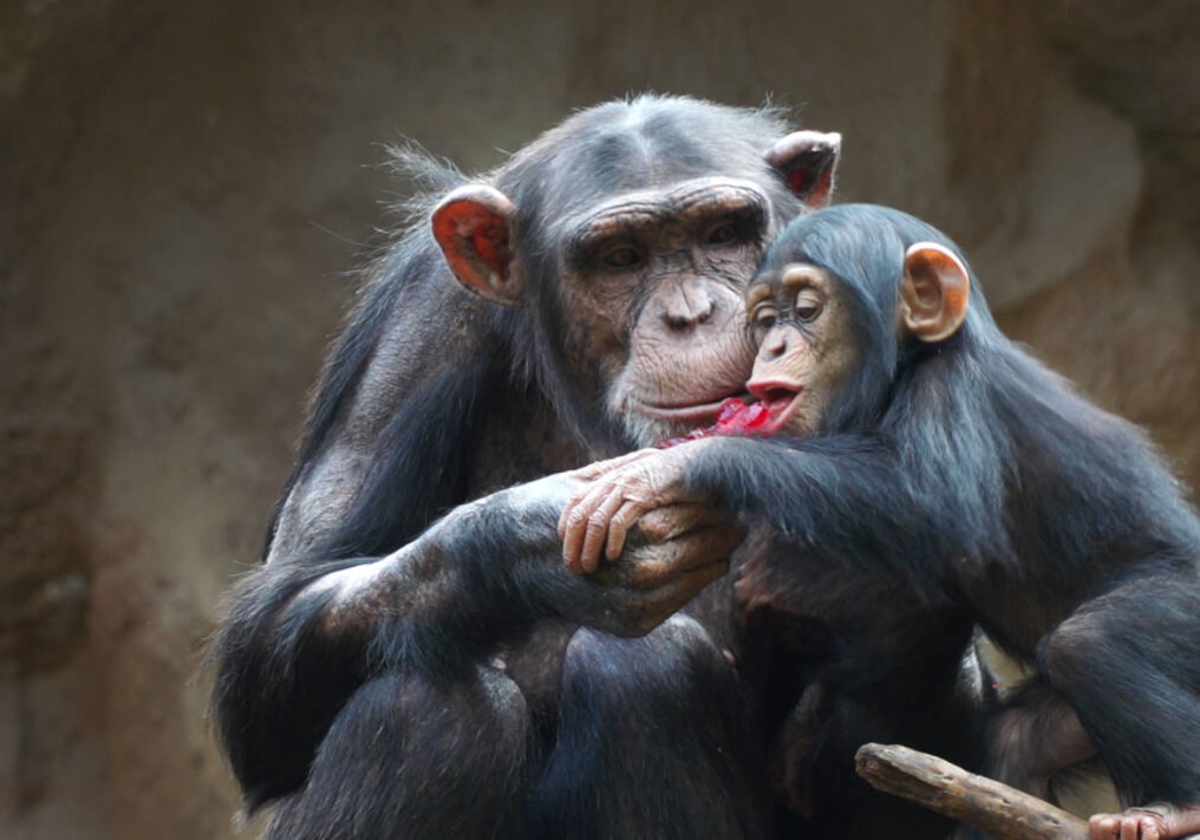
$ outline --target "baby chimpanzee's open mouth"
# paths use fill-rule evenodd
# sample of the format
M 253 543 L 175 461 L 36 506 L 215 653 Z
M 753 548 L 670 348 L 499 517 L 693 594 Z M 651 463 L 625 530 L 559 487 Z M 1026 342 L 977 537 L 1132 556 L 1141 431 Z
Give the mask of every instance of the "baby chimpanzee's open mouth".
M 764 426 L 764 433 L 769 435 L 776 433 L 785 427 L 799 405 L 802 386 L 778 380 L 770 380 L 761 382 L 750 382 L 747 387 L 751 394 L 758 398 L 768 413 L 768 418 Z

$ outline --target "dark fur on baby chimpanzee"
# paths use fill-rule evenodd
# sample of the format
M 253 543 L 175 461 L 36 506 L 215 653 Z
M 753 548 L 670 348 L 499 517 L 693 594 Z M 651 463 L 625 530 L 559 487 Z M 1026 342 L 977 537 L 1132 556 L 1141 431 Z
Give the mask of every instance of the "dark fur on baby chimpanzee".
M 1093 837 L 1171 838 L 1200 829 L 1200 524 L 1168 468 L 1138 428 L 1092 405 L 1000 332 L 959 250 L 939 231 L 905 214 L 885 208 L 849 204 L 796 219 L 772 246 L 746 300 L 760 345 L 750 391 L 761 397 L 785 433 L 767 440 L 707 439 L 636 458 L 612 469 L 590 468 L 596 485 L 577 494 L 564 518 L 603 534 L 605 511 L 619 525 L 662 504 L 696 500 L 762 517 L 791 547 L 757 556 L 745 566 L 740 593 L 751 608 L 789 611 L 815 609 L 827 619 L 840 609 L 844 650 L 868 656 L 849 660 L 837 683 L 851 686 L 883 673 L 881 684 L 919 704 L 949 682 L 931 682 L 919 645 L 903 659 L 871 657 L 890 641 L 871 637 L 886 621 L 891 601 L 874 593 L 858 601 L 832 576 L 823 588 L 815 569 L 852 569 L 904 583 L 963 632 L 962 615 L 974 621 L 1008 654 L 1034 667 L 1037 676 L 988 721 L 987 768 L 1005 781 L 1044 795 L 1052 772 L 1100 754 L 1127 805 L 1160 804 L 1157 811 L 1093 816 Z M 955 668 L 955 657 L 935 645 L 934 674 Z M 926 630 L 912 622 L 917 642 Z

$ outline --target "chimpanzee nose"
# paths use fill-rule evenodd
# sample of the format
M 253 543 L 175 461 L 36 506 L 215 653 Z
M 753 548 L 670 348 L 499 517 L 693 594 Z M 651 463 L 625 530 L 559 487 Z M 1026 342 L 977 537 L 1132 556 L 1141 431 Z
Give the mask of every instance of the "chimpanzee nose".
M 714 313 L 716 306 L 714 299 L 701 286 L 680 284 L 668 293 L 662 309 L 662 318 L 668 329 L 674 332 L 685 333 L 710 320 Z
M 789 347 L 788 331 L 780 329 L 773 329 L 767 336 L 760 347 L 759 356 L 763 361 L 775 361 L 788 353 Z

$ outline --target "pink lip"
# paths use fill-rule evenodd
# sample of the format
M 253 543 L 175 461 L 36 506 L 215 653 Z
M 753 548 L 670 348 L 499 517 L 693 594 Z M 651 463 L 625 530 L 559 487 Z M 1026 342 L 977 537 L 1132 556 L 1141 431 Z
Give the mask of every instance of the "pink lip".
M 714 420 L 722 403 L 729 396 L 737 396 L 732 394 L 711 402 L 668 406 L 654 405 L 634 400 L 634 407 L 641 413 L 652 418 L 675 422 L 686 422 L 699 423 L 709 420 Z
M 768 418 L 762 428 L 765 435 L 774 435 L 785 427 L 800 405 L 803 387 L 794 383 L 781 380 L 764 380 L 748 382 L 747 389 L 768 409 Z

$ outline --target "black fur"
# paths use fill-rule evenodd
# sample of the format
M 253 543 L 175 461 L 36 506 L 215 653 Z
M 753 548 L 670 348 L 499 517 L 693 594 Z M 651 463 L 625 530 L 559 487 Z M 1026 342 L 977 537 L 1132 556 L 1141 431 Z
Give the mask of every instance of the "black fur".
M 599 645 L 599 667 L 619 669 L 626 656 L 637 666 L 624 680 L 623 694 L 598 723 L 584 711 L 558 717 L 563 648 L 575 629 L 563 620 L 605 615 L 615 591 L 564 571 L 554 525 L 566 491 L 538 486 L 489 497 L 482 507 L 454 507 L 500 487 L 579 465 L 592 453 L 623 451 L 631 442 L 601 401 L 605 377 L 593 361 L 567 352 L 558 272 L 561 244 L 550 221 L 632 188 L 715 174 L 750 179 L 768 194 L 773 225 L 804 209 L 762 153 L 790 129 L 776 111 L 726 108 L 686 98 L 648 96 L 586 110 L 523 149 L 483 180 L 506 193 L 518 209 L 511 241 L 525 279 L 527 306 L 505 310 L 467 292 L 452 278 L 428 229 L 428 211 L 449 189 L 466 182 L 459 172 L 408 149 L 396 165 L 429 191 L 401 207 L 412 223 L 369 269 L 363 292 L 321 374 L 296 461 L 270 526 L 264 565 L 234 591 L 229 616 L 215 642 L 214 718 L 250 811 L 278 801 L 271 837 L 584 836 L 688 836 L 696 821 L 708 821 L 727 837 L 764 837 L 770 825 L 756 744 L 743 738 L 741 687 L 727 669 L 716 683 L 710 660 L 665 683 L 658 672 L 691 660 L 665 630 L 632 644 Z M 557 810 L 529 798 L 547 783 L 546 768 L 581 767 L 581 784 L 612 787 L 598 804 L 561 799 Z M 661 720 L 669 742 L 650 749 L 620 719 L 635 714 Z M 627 772 L 640 755 L 676 775 L 693 766 L 698 776 L 660 779 Z M 335 585 L 361 566 L 379 572 L 343 603 Z M 706 733 L 726 744 L 714 759 L 707 741 L 674 737 L 681 732 Z M 544 422 L 548 441 L 522 437 L 521 429 Z M 499 653 L 516 662 L 508 675 L 492 659 Z
M 1010 654 L 1036 666 L 1041 679 L 1073 707 L 1128 802 L 1200 802 L 1200 524 L 1166 465 L 1139 429 L 1093 405 L 999 332 L 974 276 L 967 320 L 954 336 L 938 345 L 896 339 L 896 312 L 905 251 L 917 241 L 932 241 L 960 253 L 943 234 L 906 214 L 881 207 L 845 205 L 796 219 L 774 243 L 764 262 L 768 269 L 799 261 L 827 268 L 854 311 L 865 364 L 839 394 L 823 433 L 805 439 L 721 440 L 691 464 L 686 483 L 736 510 L 756 513 L 787 536 L 793 550 L 774 555 L 763 598 L 813 597 L 805 585 L 814 563 L 907 580 L 929 608 L 961 608 Z

